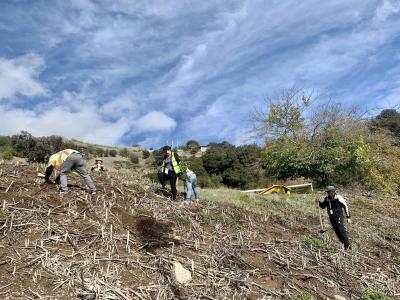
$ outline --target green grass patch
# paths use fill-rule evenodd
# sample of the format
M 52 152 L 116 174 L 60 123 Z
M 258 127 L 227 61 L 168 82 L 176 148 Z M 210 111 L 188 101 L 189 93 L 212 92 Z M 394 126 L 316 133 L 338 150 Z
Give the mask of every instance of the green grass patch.
M 203 224 L 208 225 L 211 223 L 211 220 L 208 214 L 203 211 L 202 210 L 199 214 L 200 217 Z
M 179 223 L 185 226 L 189 226 L 190 224 L 190 222 L 188 218 L 180 214 L 176 215 L 176 218 Z
M 385 240 L 394 241 L 400 241 L 400 229 L 388 228 L 378 228 L 377 231 L 379 236 L 385 239 Z
M 317 205 L 315 202 L 315 194 L 293 194 L 289 195 L 283 194 L 275 194 L 266 196 L 255 193 L 242 193 L 241 191 L 232 189 L 225 188 L 213 189 L 204 188 L 201 190 L 202 194 L 202 199 L 206 203 L 210 204 L 217 203 L 225 203 L 234 205 L 254 212 L 260 213 L 281 212 L 288 208 L 300 211 L 308 217 L 318 217 L 318 210 Z
M 236 216 L 231 215 L 227 215 L 227 218 L 226 219 L 228 224 L 235 229 L 238 230 L 242 229 L 242 227 L 243 227 L 235 217 Z
M 392 300 L 392 298 L 381 292 L 371 291 L 365 291 L 362 295 L 361 299 L 364 300 Z
M 133 182 L 129 184 L 128 187 L 136 191 L 141 193 L 145 192 L 145 191 L 141 184 L 139 183 Z
M 314 247 L 319 248 L 324 246 L 324 242 L 321 240 L 317 238 L 313 238 L 305 237 L 302 240 L 302 242 L 305 246 L 312 247 L 310 246 Z
M 316 298 L 312 295 L 311 294 L 306 292 L 307 293 L 301 293 L 296 295 L 294 299 L 297 300 L 316 300 Z

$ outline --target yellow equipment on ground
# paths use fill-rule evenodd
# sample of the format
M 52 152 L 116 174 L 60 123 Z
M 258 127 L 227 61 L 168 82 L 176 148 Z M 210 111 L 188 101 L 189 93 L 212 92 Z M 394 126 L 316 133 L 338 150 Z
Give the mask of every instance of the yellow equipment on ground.
M 261 195 L 278 194 L 276 193 L 283 194 L 290 194 L 291 190 L 291 189 L 283 185 L 272 185 L 272 186 L 260 192 L 259 194 Z
M 240 192 L 247 193 L 257 193 L 261 195 L 266 195 L 279 193 L 281 194 L 302 193 L 314 192 L 313 191 L 313 187 L 312 183 L 302 183 L 304 184 L 291 185 L 287 186 L 281 185 L 273 185 L 267 188 L 262 189 L 258 189 L 246 190 Z

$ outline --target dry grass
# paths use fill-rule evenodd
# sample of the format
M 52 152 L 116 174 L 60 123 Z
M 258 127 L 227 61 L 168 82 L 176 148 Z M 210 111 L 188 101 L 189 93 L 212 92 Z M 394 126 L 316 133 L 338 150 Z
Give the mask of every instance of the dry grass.
M 0 296 L 5 299 L 294 299 L 300 295 L 310 294 L 317 299 L 324 299 L 339 294 L 357 299 L 367 290 L 380 292 L 395 298 L 400 296 L 400 242 L 395 239 L 397 233 L 389 233 L 399 226 L 399 206 L 389 198 L 371 200 L 358 194 L 350 197 L 355 223 L 349 230 L 354 243 L 354 252 L 346 253 L 341 250 L 332 232 L 318 234 L 319 222 L 313 196 L 265 197 L 244 194 L 231 190 L 203 190 L 203 202 L 197 206 L 184 207 L 167 199 L 168 194 L 136 174 L 102 174 L 93 176 L 98 188 L 98 194 L 92 198 L 85 192 L 83 184 L 79 178 L 70 180 L 71 188 L 66 197 L 60 198 L 52 185 L 44 184 L 35 177 L 38 170 L 34 165 L 0 165 Z M 175 260 L 192 272 L 193 281 L 185 286 L 174 282 L 170 267 Z M 383 228 L 387 231 L 374 232 L 375 228 Z

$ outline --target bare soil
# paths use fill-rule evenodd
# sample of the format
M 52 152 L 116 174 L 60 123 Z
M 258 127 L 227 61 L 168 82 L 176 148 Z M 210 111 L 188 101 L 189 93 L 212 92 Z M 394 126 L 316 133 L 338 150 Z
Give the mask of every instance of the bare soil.
M 232 205 L 201 202 L 198 206 L 183 207 L 180 202 L 172 202 L 166 193 L 138 175 L 92 174 L 99 192 L 93 197 L 88 194 L 81 178 L 69 176 L 70 191 L 61 199 L 54 184 L 47 184 L 35 175 L 41 170 L 36 164 L 0 164 L 0 299 L 294 299 L 301 293 L 309 293 L 317 299 L 333 299 L 335 294 L 350 299 L 360 299 L 365 290 L 382 291 L 394 299 L 400 299 L 400 242 L 399 231 L 400 201 L 398 197 L 377 196 L 367 197 L 360 192 L 347 195 L 351 202 L 354 224 L 348 229 L 354 248 L 347 253 L 342 250 L 332 230 L 320 234 L 318 217 L 310 217 L 295 209 L 255 213 Z M 174 282 L 171 272 L 172 264 L 177 260 L 192 273 L 193 282 L 183 285 Z M 318 239 L 322 244 L 314 243 Z

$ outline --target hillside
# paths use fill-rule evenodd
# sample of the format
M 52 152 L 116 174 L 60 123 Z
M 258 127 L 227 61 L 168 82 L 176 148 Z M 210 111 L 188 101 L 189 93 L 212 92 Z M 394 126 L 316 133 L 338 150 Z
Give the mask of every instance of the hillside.
M 43 183 L 36 175 L 39 166 L 31 164 L 0 164 L 0 231 L 0 293 L 2 299 L 314 299 L 331 299 L 337 294 L 349 299 L 387 299 L 391 298 L 367 298 L 367 292 L 382 292 L 394 299 L 400 299 L 400 197 L 365 196 L 360 192 L 343 191 L 352 209 L 354 223 L 349 230 L 353 245 L 352 253 L 340 250 L 332 229 L 324 233 L 319 232 L 319 216 L 314 200 L 317 195 L 298 195 L 264 198 L 258 196 L 241 194 L 230 190 L 203 190 L 203 199 L 200 205 L 186 208 L 170 201 L 164 191 L 138 175 L 113 173 L 93 175 L 99 193 L 92 199 L 86 194 L 82 180 L 70 176 L 70 192 L 61 199 L 56 192 L 56 186 Z M 192 273 L 193 281 L 182 286 L 174 281 L 171 269 L 176 260 Z

